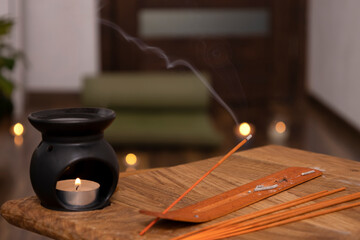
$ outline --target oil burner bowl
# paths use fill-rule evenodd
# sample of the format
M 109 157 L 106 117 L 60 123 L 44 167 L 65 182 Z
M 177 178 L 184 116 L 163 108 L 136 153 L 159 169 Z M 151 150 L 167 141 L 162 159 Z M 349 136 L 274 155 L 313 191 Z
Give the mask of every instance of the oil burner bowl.
M 27 117 L 30 122 L 42 135 L 42 141 L 35 150 L 32 156 L 30 167 L 30 177 L 33 188 L 42 205 L 47 208 L 55 210 L 72 211 L 82 211 L 98 209 L 107 206 L 112 195 L 116 188 L 118 180 L 119 168 L 117 157 L 113 149 L 110 145 L 103 137 L 103 130 L 108 127 L 115 118 L 115 114 L 113 110 L 102 108 L 66 108 L 64 109 L 56 109 L 46 110 L 32 113 Z M 96 199 L 90 203 L 85 205 L 73 205 L 63 199 L 56 189 L 56 185 L 58 181 L 77 178 L 93 181 L 100 185 Z

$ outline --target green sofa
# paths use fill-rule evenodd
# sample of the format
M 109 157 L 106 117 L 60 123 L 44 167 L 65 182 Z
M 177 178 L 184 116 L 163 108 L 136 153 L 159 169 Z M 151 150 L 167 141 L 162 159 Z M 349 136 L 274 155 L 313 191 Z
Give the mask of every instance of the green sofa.
M 198 80 L 194 74 L 187 72 L 116 72 L 114 73 L 104 73 L 98 76 L 88 77 L 84 80 L 82 95 L 83 105 L 91 107 L 104 107 L 112 109 L 116 112 L 117 116 L 113 123 L 105 132 L 105 137 L 113 146 L 136 145 L 157 146 L 171 145 L 179 146 L 214 147 L 218 146 L 221 142 L 222 138 L 220 133 L 215 129 L 208 113 L 209 107 L 209 93 L 205 86 Z

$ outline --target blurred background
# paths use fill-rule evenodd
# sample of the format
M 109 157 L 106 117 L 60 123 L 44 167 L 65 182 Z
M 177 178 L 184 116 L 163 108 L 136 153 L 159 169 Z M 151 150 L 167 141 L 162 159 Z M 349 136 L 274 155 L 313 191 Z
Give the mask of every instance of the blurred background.
M 29 177 L 29 167 L 31 154 L 41 140 L 41 135 L 27 122 L 27 115 L 31 112 L 52 108 L 75 107 L 107 107 L 116 111 L 117 118 L 104 135 L 117 151 L 121 171 L 171 166 L 225 154 L 230 149 L 251 132 L 254 137 L 242 150 L 273 144 L 281 145 L 360 161 L 360 94 L 360 29 L 354 25 L 360 18 L 357 12 L 360 2 L 355 0 L 282 1 L 278 0 L 196 0 L 186 1 L 144 0 L 140 1 L 92 0 L 0 0 L 0 140 L 0 205 L 8 200 L 33 195 Z M 14 227 L 0 218 L 0 239 L 46 239 L 40 236 Z M 215 97 L 202 82 L 207 83 L 216 93 Z

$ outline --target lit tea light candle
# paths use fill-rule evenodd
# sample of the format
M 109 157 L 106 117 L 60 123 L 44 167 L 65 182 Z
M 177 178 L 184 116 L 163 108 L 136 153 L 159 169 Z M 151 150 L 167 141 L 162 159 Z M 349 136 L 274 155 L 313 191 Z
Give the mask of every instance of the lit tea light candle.
M 58 181 L 56 185 L 57 194 L 62 201 L 63 202 L 68 205 L 79 206 L 83 206 L 88 205 L 96 201 L 98 197 L 100 185 L 96 182 L 88 180 L 80 180 L 80 178 L 75 179 L 70 179 Z

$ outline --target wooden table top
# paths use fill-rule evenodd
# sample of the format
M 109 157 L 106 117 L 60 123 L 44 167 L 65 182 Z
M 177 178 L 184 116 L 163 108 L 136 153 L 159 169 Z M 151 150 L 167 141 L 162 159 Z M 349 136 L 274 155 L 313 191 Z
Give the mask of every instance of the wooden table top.
M 37 198 L 33 196 L 18 200 L 10 200 L 1 206 L 1 214 L 10 223 L 24 229 L 57 239 L 168 239 L 222 220 L 228 219 L 323 190 L 329 190 L 341 187 L 347 187 L 346 191 L 335 195 L 339 196 L 360 191 L 360 163 L 354 161 L 278 146 L 266 146 L 236 153 L 214 171 L 181 201 L 176 205 L 174 209 L 182 207 L 213 196 L 286 168 L 294 166 L 315 168 L 324 171 L 322 176 L 230 214 L 207 223 L 197 224 L 182 223 L 163 220 L 159 221 L 151 230 L 141 237 L 137 234 L 154 218 L 137 213 L 140 208 L 157 211 L 162 211 L 218 161 L 218 157 L 173 167 L 157 169 L 129 176 L 121 176 L 118 187 L 111 200 L 111 205 L 101 210 L 85 212 L 61 212 L 49 210 L 41 206 Z M 342 211 L 252 233 L 241 235 L 242 239 L 360 239 L 360 207 Z

